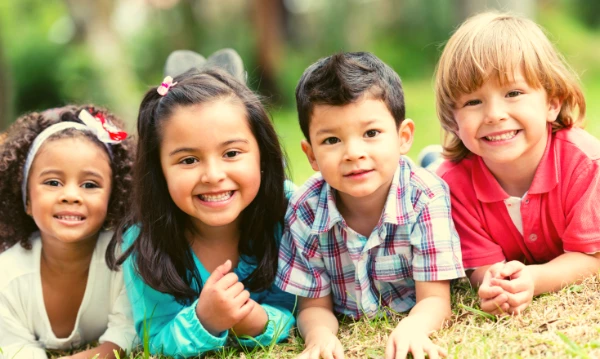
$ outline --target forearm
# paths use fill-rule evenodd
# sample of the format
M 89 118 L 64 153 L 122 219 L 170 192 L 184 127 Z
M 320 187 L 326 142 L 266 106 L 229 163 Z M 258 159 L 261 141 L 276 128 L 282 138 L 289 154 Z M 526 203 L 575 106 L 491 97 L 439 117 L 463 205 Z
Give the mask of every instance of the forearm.
M 467 270 L 467 275 L 471 284 L 474 288 L 478 288 L 481 284 L 483 281 L 484 276 L 487 271 L 492 265 L 487 265 L 485 266 L 479 267 L 474 270 Z
M 330 308 L 318 307 L 309 307 L 301 310 L 300 311 L 297 318 L 298 328 L 302 337 L 306 340 L 311 334 L 311 332 L 315 333 L 315 329 L 327 330 L 331 332 L 332 334 L 337 335 L 339 325 L 337 319 Z
M 253 337 L 260 335 L 263 331 L 266 325 L 269 318 L 266 312 L 263 307 L 256 302 L 253 310 L 243 319 L 232 327 L 232 329 L 236 336 L 243 336 L 245 335 Z
M 417 303 L 412 309 L 407 317 L 402 320 L 398 325 L 398 327 L 405 327 L 411 331 L 419 331 L 428 336 L 433 332 L 440 329 L 443 325 L 445 321 L 449 319 L 452 314 L 449 301 L 447 298 L 436 296 L 430 296 Z
M 94 348 L 81 352 L 77 353 L 65 358 L 72 359 L 87 359 L 95 357 L 99 359 L 114 359 L 115 357 L 114 351 L 116 351 L 119 355 L 121 357 L 125 356 L 125 351 L 123 350 L 117 345 L 111 342 L 106 342 Z
M 531 271 L 534 281 L 534 295 L 538 295 L 544 293 L 557 291 L 569 285 L 581 282 L 585 278 L 598 273 L 600 269 L 600 254 L 591 255 L 583 253 L 569 252 L 561 255 L 549 262 L 539 265 L 532 265 L 528 266 Z

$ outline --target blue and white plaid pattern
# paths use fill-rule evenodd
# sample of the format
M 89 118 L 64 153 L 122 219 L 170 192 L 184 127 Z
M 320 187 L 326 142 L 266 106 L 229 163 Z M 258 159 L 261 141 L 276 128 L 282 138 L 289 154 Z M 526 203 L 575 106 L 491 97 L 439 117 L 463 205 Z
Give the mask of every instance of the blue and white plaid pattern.
M 299 189 L 291 200 L 286 215 L 286 223 L 280 249 L 276 285 L 285 291 L 302 297 L 317 298 L 332 293 L 335 312 L 357 318 L 364 316 L 373 317 L 386 307 L 401 313 L 410 309 L 416 304 L 415 281 L 429 281 L 448 280 L 464 276 L 459 239 L 451 218 L 449 189 L 441 179 L 429 171 L 415 167 L 402 158 L 393 180 L 380 221 L 367 239 L 347 226 L 335 205 L 335 191 L 323 179 L 320 173 L 315 174 Z

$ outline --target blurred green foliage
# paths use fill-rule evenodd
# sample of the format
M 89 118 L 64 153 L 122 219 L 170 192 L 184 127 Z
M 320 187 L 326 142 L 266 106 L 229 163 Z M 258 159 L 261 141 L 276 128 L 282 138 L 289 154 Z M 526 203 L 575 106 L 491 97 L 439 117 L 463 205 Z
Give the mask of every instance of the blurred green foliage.
M 27 111 L 58 106 L 73 102 L 105 105 L 127 119 L 132 129 L 139 102 L 128 98 L 125 104 L 116 102 L 108 84 L 125 86 L 132 91 L 131 98 L 140 100 L 148 87 L 157 84 L 162 78 L 162 69 L 167 55 L 175 49 L 188 48 L 207 55 L 223 47 L 233 47 L 242 55 L 249 77 L 249 86 L 260 92 L 265 70 L 259 67 L 257 29 L 251 0 L 181 0 L 173 7 L 166 9 L 148 7 L 149 1 L 129 2 L 142 5 L 132 7 L 119 17 L 115 7 L 127 1 L 112 0 L 116 12 L 110 22 L 115 27 L 122 61 L 118 64 L 130 74 L 129 83 L 97 65 L 104 60 L 102 54 L 95 56 L 79 22 L 69 22 L 72 15 L 67 1 L 19 0 L 5 0 L 0 3 L 0 56 L 4 57 L 11 86 L 2 89 L 12 100 L 12 114 L 19 115 Z M 406 95 L 407 115 L 416 121 L 415 143 L 410 154 L 413 158 L 426 144 L 439 143 L 441 136 L 434 106 L 432 79 L 435 65 L 444 43 L 461 20 L 457 1 L 436 0 L 424 1 L 363 0 L 323 1 L 294 1 L 298 4 L 315 6 L 311 11 L 282 13 L 280 34 L 282 41 L 275 76 L 279 93 L 265 98 L 289 155 L 295 182 L 300 183 L 312 173 L 298 143 L 302 138 L 295 116 L 294 91 L 297 81 L 306 67 L 318 59 L 338 51 L 371 51 L 395 69 L 403 80 Z M 600 95 L 600 33 L 598 27 L 599 2 L 593 0 L 538 0 L 536 20 L 547 29 L 548 34 L 582 78 L 588 103 L 588 131 L 600 136 L 600 125 L 597 119 L 600 108 L 593 99 Z M 0 126 L 6 126 L 7 121 L 0 121 Z

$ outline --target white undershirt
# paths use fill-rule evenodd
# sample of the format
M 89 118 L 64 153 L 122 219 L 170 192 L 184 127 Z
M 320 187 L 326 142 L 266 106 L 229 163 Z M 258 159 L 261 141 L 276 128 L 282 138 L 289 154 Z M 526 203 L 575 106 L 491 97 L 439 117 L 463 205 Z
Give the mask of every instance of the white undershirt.
M 522 216 L 520 210 L 522 198 L 518 197 L 510 197 L 504 201 L 510 217 L 516 228 L 517 228 L 521 235 L 523 235 L 523 229 Z

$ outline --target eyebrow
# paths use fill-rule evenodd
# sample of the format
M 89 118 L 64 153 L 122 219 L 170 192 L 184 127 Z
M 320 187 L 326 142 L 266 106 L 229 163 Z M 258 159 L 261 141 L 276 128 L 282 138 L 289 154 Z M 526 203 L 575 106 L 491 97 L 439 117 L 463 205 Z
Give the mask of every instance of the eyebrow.
M 335 129 L 329 128 L 325 128 L 317 131 L 317 132 L 315 135 L 317 136 L 325 134 L 334 133 L 335 131 Z M 373 123 L 377 122 L 377 119 L 368 119 L 370 120 L 362 121 L 362 126 L 365 127 L 371 126 Z
M 194 152 L 198 151 L 198 148 L 190 147 L 179 147 L 181 148 L 177 148 L 169 153 L 169 157 L 183 152 Z M 246 139 L 240 138 L 235 138 L 222 142 L 219 147 L 223 147 L 228 146 L 235 143 L 243 143 L 247 144 L 250 142 Z
M 53 169 L 43 170 L 39 175 L 41 177 L 47 175 L 53 175 L 51 174 L 58 175 L 64 175 L 64 171 Z M 100 179 L 104 179 L 102 175 L 95 171 L 89 170 L 84 170 L 83 173 L 85 175 L 95 177 Z

